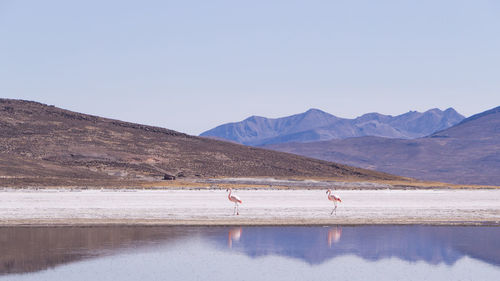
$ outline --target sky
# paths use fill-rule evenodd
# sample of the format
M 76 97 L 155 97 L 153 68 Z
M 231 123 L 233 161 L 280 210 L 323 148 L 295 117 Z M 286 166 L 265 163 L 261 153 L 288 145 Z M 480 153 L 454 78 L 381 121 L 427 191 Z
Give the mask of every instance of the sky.
M 0 97 L 33 100 L 80 112 L 128 121 L 164 127 L 196 135 L 223 123 L 239 121 L 253 115 L 275 118 L 303 112 L 310 108 L 318 108 L 340 117 L 351 118 L 370 112 L 397 115 L 412 110 L 424 111 L 433 108 L 445 109 L 451 107 L 468 116 L 500 105 L 500 1 L 486 0 L 344 1 L 276 1 L 270 0 L 184 1 L 56 1 L 0 0 Z

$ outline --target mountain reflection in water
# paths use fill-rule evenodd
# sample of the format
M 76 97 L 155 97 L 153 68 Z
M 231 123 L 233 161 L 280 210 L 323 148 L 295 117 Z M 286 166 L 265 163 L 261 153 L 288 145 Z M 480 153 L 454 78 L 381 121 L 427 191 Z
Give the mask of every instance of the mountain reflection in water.
M 243 233 L 237 243 L 232 244 L 233 249 L 252 257 L 271 255 L 278 255 L 296 258 L 311 264 L 320 264 L 332 258 L 349 254 L 353 254 L 367 260 L 376 260 L 393 257 L 412 262 L 423 261 L 429 264 L 438 264 L 443 263 L 450 265 L 465 256 L 479 259 L 494 265 L 500 266 L 500 227 L 427 226 L 338 226 L 336 227 L 249 227 L 243 228 Z M 218 242 L 221 237 L 213 237 Z
M 251 257 L 258 257 L 272 255 L 294 258 L 312 265 L 321 264 L 331 259 L 344 255 L 355 255 L 367 260 L 377 260 L 392 257 L 411 262 L 423 261 L 429 264 L 443 264 L 451 265 L 463 257 L 468 256 L 500 267 L 500 227 L 418 226 L 368 226 L 293 227 L 112 227 L 0 227 L 0 274 L 33 272 L 86 259 L 128 253 L 132 251 L 148 251 L 153 247 L 157 250 L 159 245 L 170 244 L 181 245 L 195 239 L 210 246 L 213 251 L 233 251 Z

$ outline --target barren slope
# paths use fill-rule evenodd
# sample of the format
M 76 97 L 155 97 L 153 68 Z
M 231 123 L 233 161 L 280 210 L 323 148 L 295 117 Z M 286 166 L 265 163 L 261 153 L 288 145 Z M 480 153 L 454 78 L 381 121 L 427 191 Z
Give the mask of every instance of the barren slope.
M 192 136 L 166 129 L 130 123 L 77 113 L 34 102 L 17 100 L 0 99 L 0 185 L 34 185 L 87 184 L 91 185 L 107 183 L 114 184 L 128 180 L 157 180 L 162 178 L 164 174 L 189 177 L 248 176 L 326 177 L 330 178 L 368 180 L 397 180 L 402 178 L 390 175 L 285 153 L 272 151 L 204 138 Z

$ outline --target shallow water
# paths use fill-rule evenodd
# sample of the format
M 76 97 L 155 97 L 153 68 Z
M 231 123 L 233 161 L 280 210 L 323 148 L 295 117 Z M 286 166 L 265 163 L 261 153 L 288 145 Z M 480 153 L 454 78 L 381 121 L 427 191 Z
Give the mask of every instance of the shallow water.
M 418 226 L 339 226 L 317 227 L 4 227 L 0 228 L 0 280 L 374 280 L 378 279 L 393 280 L 500 280 L 500 227 Z

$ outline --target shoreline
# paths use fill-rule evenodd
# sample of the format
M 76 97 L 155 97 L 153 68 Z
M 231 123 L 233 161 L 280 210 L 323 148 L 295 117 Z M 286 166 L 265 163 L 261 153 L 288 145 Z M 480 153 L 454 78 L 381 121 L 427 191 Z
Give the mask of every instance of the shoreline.
M 32 227 L 36 228 L 49 227 L 145 227 L 218 227 L 232 227 L 236 226 L 255 227 L 276 227 L 281 226 L 285 227 L 302 226 L 306 227 L 353 226 L 367 226 L 371 225 L 386 226 L 409 226 L 413 225 L 428 226 L 471 226 L 494 227 L 500 227 L 500 221 L 455 221 L 413 220 L 391 221 L 344 220 L 340 221 L 325 221 L 321 220 L 305 222 L 299 219 L 297 220 L 290 220 L 278 221 L 274 220 L 266 221 L 246 221 L 242 220 L 228 221 L 221 220 L 208 222 L 187 220 L 183 221 L 173 220 L 161 220 L 149 221 L 145 220 L 137 221 L 126 221 L 120 220 L 114 221 L 110 220 L 94 221 L 84 221 L 80 220 L 72 221 L 58 221 L 54 220 L 42 222 L 38 221 L 14 221 L 0 222 L 0 228 L 21 227 Z
M 326 198 L 325 190 L 265 190 L 261 189 L 237 190 L 236 194 L 242 198 L 239 217 L 233 215 L 234 204 L 228 200 L 226 190 L 214 189 L 187 190 L 183 189 L 155 190 L 104 190 L 18 190 L 0 191 L 0 227 L 29 226 L 147 226 L 295 226 L 356 225 L 481 225 L 500 226 L 500 190 L 364 190 L 336 190 L 335 193 L 343 199 L 334 215 L 329 215 L 334 205 Z
M 422 181 L 413 179 L 403 180 L 371 180 L 366 181 L 351 179 L 321 178 L 277 177 L 241 177 L 233 178 L 229 177 L 217 178 L 185 178 L 173 180 L 153 181 L 129 181 L 109 183 L 97 182 L 66 184 L 37 184 L 33 182 L 31 184 L 11 185 L 2 185 L 2 177 L 0 177 L 0 191 L 5 190 L 97 190 L 103 189 L 108 190 L 217 190 L 221 190 L 230 187 L 234 189 L 247 190 L 318 190 L 330 188 L 340 190 L 432 190 L 436 189 L 443 190 L 449 189 L 454 190 L 500 190 L 500 186 L 471 184 L 457 184 L 429 181 Z

